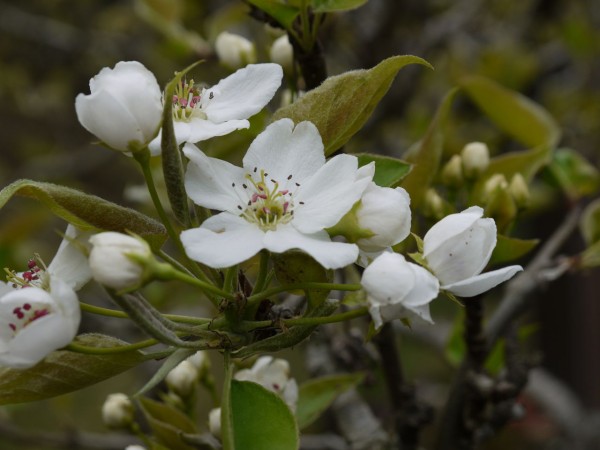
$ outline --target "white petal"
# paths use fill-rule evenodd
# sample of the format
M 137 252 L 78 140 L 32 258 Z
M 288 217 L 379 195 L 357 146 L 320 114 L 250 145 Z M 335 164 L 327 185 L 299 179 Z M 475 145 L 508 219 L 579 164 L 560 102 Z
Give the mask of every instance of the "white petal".
M 408 263 L 408 264 L 414 275 L 415 282 L 413 287 L 405 299 L 403 303 L 407 308 L 413 309 L 420 306 L 427 305 L 438 296 L 440 286 L 437 278 L 424 268 L 412 263 Z
M 303 234 L 296 230 L 293 226 L 286 225 L 280 226 L 274 231 L 267 231 L 264 242 L 267 250 L 277 253 L 282 253 L 288 250 L 297 249 L 301 250 L 308 254 L 324 267 L 328 269 L 334 269 L 343 267 L 354 262 L 358 256 L 358 246 L 351 244 L 336 242 L 332 242 L 326 232 L 322 231 L 311 234 Z
M 434 251 L 441 245 L 453 237 L 462 233 L 483 216 L 483 209 L 477 206 L 473 206 L 465 210 L 460 213 L 448 215 L 432 226 L 423 239 L 424 243 L 424 255 L 426 258 L 428 254 Z
M 304 233 L 311 233 L 335 225 L 350 209 L 359 199 L 371 180 L 367 176 L 356 181 L 356 175 L 358 164 L 357 158 L 351 155 L 338 155 L 331 159 L 323 166 L 299 188 L 294 199 L 294 226 Z
M 71 286 L 57 278 L 51 278 L 50 283 L 50 294 L 55 302 L 57 310 L 65 320 L 65 325 L 73 337 L 75 336 L 78 330 L 81 318 L 81 311 L 78 298 Z
M 242 168 L 235 166 L 224 160 L 208 157 L 194 145 L 187 143 L 183 149 L 184 154 L 190 159 L 185 177 L 185 186 L 188 196 L 197 204 L 204 207 L 224 211 L 229 211 L 236 214 L 241 212 L 238 206 L 245 208 L 249 196 L 243 191 L 244 173 Z
M 294 123 L 289 119 L 281 119 L 269 125 L 252 143 L 243 161 L 244 168 L 250 172 L 255 168 L 263 169 L 269 174 L 268 178 L 276 179 L 280 184 L 280 188 L 285 189 L 303 182 L 325 164 L 324 148 L 318 130 L 311 122 L 301 122 L 294 129 Z M 287 180 L 291 174 L 292 178 Z
M 402 302 L 415 286 L 415 279 L 414 272 L 408 264 L 403 256 L 399 254 L 390 252 L 385 252 L 378 257 L 364 270 L 361 283 L 367 293 L 368 299 L 370 305 L 378 306 L 398 303 Z
M 207 219 L 201 227 L 184 231 L 181 235 L 181 239 L 187 253 L 190 258 L 214 268 L 221 268 L 233 266 L 250 258 L 264 248 L 263 242 L 264 234 L 258 227 L 237 216 L 225 212 Z
M 493 271 L 488 272 L 454 283 L 443 285 L 442 289 L 449 291 L 454 294 L 461 297 L 473 297 L 489 290 L 501 283 L 511 278 L 517 273 L 524 269 L 518 265 L 514 265 Z
M 195 143 L 219 136 L 225 135 L 239 129 L 245 129 L 249 128 L 250 124 L 248 120 L 230 120 L 219 123 L 214 123 L 208 120 L 198 118 L 194 118 L 189 123 L 190 132 L 186 141 Z
M 52 261 L 48 267 L 48 272 L 51 276 L 60 278 L 72 288 L 78 290 L 90 280 L 91 274 L 87 256 L 84 251 L 89 248 L 88 238 L 92 233 L 80 231 L 70 223 L 66 230 L 65 235 Z
M 213 92 L 213 99 L 209 101 L 203 109 L 210 121 L 218 123 L 234 119 L 246 119 L 259 112 L 272 98 L 280 85 L 283 74 L 281 66 L 271 63 L 265 64 L 248 65 L 222 80 L 215 86 L 205 92 L 203 96 L 209 96 Z

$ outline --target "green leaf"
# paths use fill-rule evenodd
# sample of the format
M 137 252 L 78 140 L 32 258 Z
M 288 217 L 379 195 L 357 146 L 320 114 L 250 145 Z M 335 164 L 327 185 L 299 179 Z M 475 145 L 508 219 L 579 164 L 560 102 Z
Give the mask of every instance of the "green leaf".
M 283 400 L 276 394 L 253 382 L 233 380 L 231 384 L 231 402 L 235 448 L 247 450 L 293 450 L 299 447 L 298 429 L 293 414 Z
M 181 436 L 183 433 L 192 434 L 198 433 L 195 423 L 187 416 L 182 412 L 174 407 L 142 396 L 139 400 L 141 408 L 142 408 L 154 435 L 157 440 L 171 450 L 193 450 L 195 447 L 186 443 Z
M 462 79 L 460 85 L 469 97 L 499 128 L 507 133 L 516 140 L 528 147 L 536 147 L 541 146 L 553 148 L 557 145 L 560 137 L 559 127 L 549 113 L 539 105 L 521 94 L 505 88 L 494 82 L 483 77 L 473 76 Z
M 364 378 L 364 374 L 358 373 L 352 374 L 334 375 L 311 380 L 302 384 L 299 390 L 299 395 L 296 413 L 296 417 L 299 429 L 304 429 L 313 422 L 328 408 L 338 395 L 360 384 Z
M 600 241 L 597 241 L 586 249 L 580 256 L 580 262 L 579 266 L 582 268 L 592 268 L 600 266 Z
M 354 154 L 358 158 L 359 166 L 363 166 L 373 162 L 375 163 L 375 172 L 373 180 L 378 186 L 385 187 L 393 187 L 399 184 L 404 178 L 411 171 L 412 165 L 400 159 L 387 156 L 365 153 Z
M 154 374 L 150 380 L 135 394 L 135 397 L 139 397 L 152 389 L 162 381 L 169 373 L 173 369 L 180 363 L 185 360 L 196 352 L 196 350 L 188 349 L 178 349 L 166 359 L 159 369 Z
M 162 164 L 165 183 L 168 196 L 172 211 L 179 222 L 186 227 L 190 227 L 190 221 L 188 199 L 184 185 L 184 174 L 182 161 L 174 130 L 172 108 L 173 110 L 173 102 L 165 100 L 163 110 L 161 143 L 162 157 Z M 164 99 L 172 99 L 177 86 L 181 81 L 182 77 L 200 62 L 196 62 L 180 72 L 176 73 L 175 77 L 166 85 L 164 92 Z
M 303 121 L 311 121 L 316 125 L 321 135 L 325 148 L 325 154 L 329 155 L 344 145 L 354 134 L 360 130 L 390 86 L 399 70 L 410 64 L 420 64 L 431 68 L 430 64 L 424 60 L 414 56 L 406 55 L 388 58 L 370 70 L 360 70 L 352 71 L 328 78 L 318 87 L 310 91 L 296 102 L 280 109 L 274 114 L 273 119 L 290 118 L 296 123 Z
M 247 0 L 247 2 L 261 10 L 274 19 L 287 30 L 291 29 L 296 18 L 300 14 L 300 9 L 296 6 L 287 4 L 279 0 Z
M 498 234 L 496 247 L 493 252 L 489 263 L 492 265 L 497 264 L 503 264 L 519 258 L 525 255 L 535 248 L 540 241 L 537 239 L 530 239 L 526 240 L 522 239 L 514 238 Z
M 600 199 L 596 199 L 588 205 L 583 212 L 580 221 L 580 230 L 588 246 L 600 241 Z
M 365 4 L 368 0 L 312 0 L 312 8 L 313 12 L 318 13 L 324 13 L 340 11 L 345 11 L 355 9 Z
M 401 186 L 405 188 L 409 194 L 411 199 L 411 206 L 416 207 L 422 203 L 426 192 L 433 181 L 438 171 L 441 159 L 443 147 L 443 127 L 449 112 L 457 90 L 453 88 L 444 98 L 439 106 L 435 116 L 430 125 L 422 141 L 415 147 L 415 151 L 407 156 L 407 161 L 414 164 L 412 171 L 402 181 Z
M 137 351 L 109 354 L 84 354 L 66 350 L 59 350 L 48 355 L 42 362 L 31 368 L 22 370 L 7 368 L 0 368 L 0 405 L 35 401 L 53 397 L 81 389 L 112 377 L 138 365 L 146 360 L 142 352 Z M 116 338 L 99 334 L 85 334 L 77 337 L 74 342 L 89 347 L 102 348 L 123 346 L 128 344 Z
M 552 155 L 553 148 L 542 146 L 540 147 L 524 151 L 510 152 L 491 159 L 490 164 L 485 173 L 481 175 L 480 181 L 478 184 L 478 188 L 483 186 L 490 177 L 495 174 L 503 174 L 508 182 L 516 173 L 520 173 L 529 182 L 533 177 L 541 168 L 550 163 Z
M 558 149 L 555 153 L 552 161 L 549 166 L 549 169 L 561 187 L 571 199 L 576 200 L 580 198 L 597 192 L 600 185 L 600 174 L 597 169 L 586 160 L 582 155 L 575 151 L 570 149 Z
M 49 183 L 32 181 L 24 179 L 13 182 L 0 191 L 0 209 L 4 206 L 10 198 L 16 195 L 35 199 L 47 206 L 53 213 L 74 225 L 84 230 L 125 232 L 130 231 L 141 236 L 148 241 L 154 249 L 160 248 L 166 239 L 166 230 L 162 224 L 134 210 L 120 206 L 96 196 L 90 195 L 74 189 Z

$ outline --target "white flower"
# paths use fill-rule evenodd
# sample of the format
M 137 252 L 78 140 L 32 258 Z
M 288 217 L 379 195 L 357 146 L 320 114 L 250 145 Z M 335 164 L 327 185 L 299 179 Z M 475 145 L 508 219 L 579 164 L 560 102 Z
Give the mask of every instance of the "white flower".
M 189 142 L 194 143 L 218 136 L 226 135 L 238 129 L 249 128 L 248 118 L 259 112 L 272 98 L 280 85 L 283 74 L 281 66 L 271 63 L 249 65 L 237 71 L 210 88 L 199 88 L 192 79 L 188 82 L 184 81 L 178 86 L 173 99 L 173 111 L 174 129 L 177 143 Z M 150 152 L 154 155 L 160 154 L 161 134 L 149 144 Z
M 293 49 L 288 37 L 287 32 L 274 41 L 269 51 L 269 56 L 271 61 L 278 64 L 282 66 L 285 71 L 289 73 L 292 70 L 294 62 L 293 55 Z
M 381 327 L 384 322 L 399 318 L 415 316 L 433 324 L 429 310 L 429 303 L 438 296 L 439 288 L 439 282 L 432 274 L 425 269 L 415 264 L 407 262 L 401 254 L 386 252 L 375 259 L 365 270 L 362 277 L 361 283 L 366 292 L 369 305 L 369 311 L 377 329 Z
M 237 34 L 226 32 L 221 32 L 217 37 L 215 41 L 215 51 L 220 61 L 225 65 L 231 69 L 237 69 L 256 62 L 256 54 L 254 44 L 244 37 Z
M 132 423 L 134 416 L 134 409 L 131 401 L 128 396 L 122 393 L 114 393 L 108 395 L 102 407 L 102 417 L 105 425 L 112 428 L 123 428 Z
M 149 259 L 152 255 L 149 245 L 143 239 L 116 232 L 103 232 L 92 236 L 88 241 L 93 245 L 89 258 L 89 263 L 94 279 L 102 284 L 117 290 L 135 287 L 143 282 L 144 268 L 140 262 L 130 258 Z
M 350 155 L 338 155 L 326 162 L 321 139 L 316 127 L 311 122 L 302 122 L 295 127 L 290 119 L 282 119 L 271 124 L 253 141 L 243 161 L 243 169 L 227 162 L 206 156 L 194 146 L 187 144 L 183 150 L 190 160 L 185 182 L 188 195 L 198 205 L 223 212 L 208 219 L 198 228 L 184 231 L 180 237 L 189 257 L 214 268 L 228 267 L 249 259 L 263 249 L 278 253 L 296 249 L 304 251 L 326 268 L 339 268 L 354 262 L 358 255 L 357 245 L 332 241 L 325 229 L 335 225 L 340 219 L 359 199 L 372 178 L 374 165 L 359 167 L 357 158 Z
M 27 368 L 35 365 L 51 352 L 63 347 L 72 341 L 78 330 L 80 319 L 79 301 L 74 289 L 78 289 L 89 280 L 90 274 L 86 256 L 81 252 L 77 239 L 81 237 L 79 231 L 70 225 L 55 257 L 46 270 L 41 262 L 31 260 L 27 272 L 13 273 L 9 279 L 9 283 L 0 282 L 0 365 L 16 368 Z
M 495 222 L 490 218 L 482 218 L 483 209 L 477 206 L 473 206 L 459 213 L 448 215 L 433 226 L 424 237 L 424 256 L 429 267 L 440 280 L 441 288 L 461 297 L 471 297 L 482 293 L 511 278 L 518 272 L 523 270 L 521 266 L 515 265 L 482 274 L 480 274 L 487 264 L 497 241 L 497 234 Z
M 371 231 L 373 236 L 360 239 L 356 242 L 360 249 L 369 252 L 381 251 L 402 241 L 410 234 L 411 220 L 410 199 L 409 195 L 404 189 L 399 187 L 394 189 L 386 187 L 379 187 L 374 183 L 370 183 L 361 198 L 356 214 L 359 227 Z
M 129 61 L 117 63 L 114 69 L 104 67 L 90 82 L 90 95 L 79 94 L 76 98 L 75 105 L 77 115 L 80 122 L 85 128 L 113 149 L 125 152 L 129 152 L 145 146 L 155 137 L 161 122 L 162 112 L 161 90 L 154 75 L 139 62 Z
M 188 397 L 193 391 L 196 383 L 197 383 L 199 375 L 199 371 L 193 363 L 187 360 L 180 363 L 166 375 L 165 381 L 170 389 L 181 397 Z
M 285 401 L 292 411 L 295 411 L 296 406 L 298 399 L 298 387 L 295 379 L 290 377 L 290 370 L 289 363 L 283 359 L 276 359 L 270 356 L 264 356 L 257 359 L 252 368 L 238 371 L 234 376 L 235 379 L 241 381 L 250 381 L 256 383 L 277 394 Z

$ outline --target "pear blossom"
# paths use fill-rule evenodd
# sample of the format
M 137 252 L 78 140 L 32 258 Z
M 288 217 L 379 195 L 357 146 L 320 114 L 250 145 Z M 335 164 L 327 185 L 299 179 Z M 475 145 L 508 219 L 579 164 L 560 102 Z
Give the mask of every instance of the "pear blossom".
M 249 259 L 263 249 L 279 254 L 297 248 L 310 255 L 325 268 L 339 268 L 354 262 L 358 255 L 358 248 L 355 244 L 331 241 L 325 229 L 335 225 L 359 199 L 371 181 L 374 170 L 373 164 L 359 168 L 356 156 L 342 154 L 325 161 L 323 143 L 316 127 L 311 122 L 301 122 L 296 127 L 290 119 L 282 119 L 269 125 L 253 142 L 243 160 L 241 168 L 224 161 L 209 157 L 191 144 L 184 145 L 184 152 L 190 160 L 185 179 L 188 196 L 199 206 L 224 211 L 209 218 L 198 228 L 186 230 L 180 236 L 189 257 L 214 268 L 228 267 Z
M 259 112 L 272 98 L 280 85 L 283 74 L 281 66 L 272 63 L 252 64 L 238 70 L 211 88 L 200 88 L 193 80 L 180 82 L 172 99 L 173 105 L 173 123 L 177 144 L 187 142 L 196 143 L 213 137 L 225 135 L 239 129 L 249 128 L 248 118 Z M 161 133 L 149 145 L 152 156 L 160 153 Z
M 80 250 L 81 232 L 70 225 L 55 257 L 49 266 L 45 267 L 41 261 L 35 260 L 29 261 L 28 270 L 22 273 L 9 272 L 9 283 L 0 282 L 0 365 L 16 368 L 27 368 L 36 364 L 52 351 L 63 347 L 72 341 L 77 332 L 80 320 L 80 311 L 78 299 L 75 292 L 89 280 L 90 274 L 86 257 Z
M 271 61 L 280 65 L 281 65 L 286 73 L 291 73 L 293 68 L 294 62 L 293 48 L 286 33 L 275 40 L 269 50 L 269 57 Z
M 489 166 L 490 160 L 489 150 L 486 144 L 481 142 L 470 142 L 461 151 L 463 173 L 468 178 L 475 178 L 485 172 Z
M 521 266 L 514 265 L 481 274 L 490 259 L 492 252 L 496 245 L 497 239 L 497 232 L 494 220 L 490 218 L 483 218 L 483 209 L 478 206 L 473 206 L 459 213 L 449 215 L 438 222 L 428 231 L 423 240 L 424 256 L 429 267 L 441 282 L 441 288 L 461 297 L 471 297 L 482 293 L 511 278 L 518 272 L 523 270 Z
M 102 407 L 102 418 L 105 425 L 113 429 L 125 428 L 132 424 L 134 417 L 134 409 L 133 404 L 128 396 L 122 393 L 114 393 L 108 395 Z
M 243 36 L 237 34 L 226 32 L 221 32 L 217 37 L 215 41 L 215 50 L 220 61 L 225 65 L 231 69 L 237 69 L 256 62 L 256 52 L 254 44 Z
M 95 280 L 109 287 L 119 290 L 137 286 L 142 283 L 144 276 L 144 266 L 129 256 L 134 256 L 141 259 L 147 259 L 153 257 L 150 247 L 143 239 L 116 232 L 103 232 L 93 235 L 88 241 L 93 245 L 89 258 L 89 265 Z
M 75 107 L 78 118 L 83 127 L 93 134 L 110 147 L 118 151 L 127 152 L 134 151 L 145 146 L 156 136 L 161 122 L 162 112 L 161 90 L 154 75 L 140 63 L 135 61 L 118 62 L 113 69 L 105 67 L 94 77 L 90 81 L 90 95 L 80 94 L 76 97 Z
M 377 329 L 381 327 L 383 323 L 394 319 L 406 317 L 417 317 L 432 324 L 429 308 L 429 303 L 438 296 L 439 288 L 439 282 L 431 273 L 422 267 L 406 261 L 403 255 L 391 252 L 385 252 L 378 257 L 365 269 L 361 280 L 361 284 L 366 292 L 369 305 L 369 311 Z

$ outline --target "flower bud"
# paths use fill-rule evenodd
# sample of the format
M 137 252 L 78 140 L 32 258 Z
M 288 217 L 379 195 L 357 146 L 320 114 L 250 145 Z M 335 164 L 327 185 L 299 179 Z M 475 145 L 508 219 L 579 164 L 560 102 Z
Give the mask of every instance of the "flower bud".
M 499 187 L 489 193 L 485 207 L 485 215 L 494 219 L 500 233 L 505 233 L 507 229 L 513 221 L 517 214 L 517 207 L 515 201 L 512 196 L 507 187 Z
M 462 163 L 462 158 L 458 155 L 453 155 L 443 168 L 441 174 L 442 182 L 446 185 L 450 187 L 456 188 L 461 186 L 463 182 Z
M 111 428 L 126 428 L 133 422 L 134 416 L 134 410 L 133 405 L 128 396 L 122 393 L 109 394 L 102 407 L 102 418 L 105 425 Z
M 285 72 L 290 73 L 293 69 L 294 60 L 293 53 L 293 48 L 286 33 L 274 41 L 269 51 L 270 60 L 275 63 L 281 65 Z
M 221 32 L 217 37 L 215 43 L 215 50 L 220 61 L 231 70 L 235 70 L 256 62 L 256 54 L 254 44 L 250 41 L 242 36 L 227 32 Z
M 198 369 L 190 361 L 186 360 L 180 363 L 168 373 L 165 380 L 169 389 L 181 397 L 187 397 L 193 392 L 199 376 Z
M 220 439 L 221 437 L 221 408 L 213 408 L 209 413 L 209 430 L 212 435 Z
M 125 450 L 147 450 L 146 448 L 140 445 L 130 445 L 126 447 Z
M 514 200 L 517 207 L 520 208 L 525 208 L 529 205 L 530 197 L 530 192 L 527 184 L 524 178 L 520 173 L 516 173 L 512 178 L 509 185 L 508 189 Z
M 508 183 L 505 176 L 502 174 L 494 174 L 485 182 L 483 192 L 485 197 L 490 197 L 494 194 L 496 190 L 508 190 Z
M 90 81 L 90 95 L 79 94 L 76 98 L 75 105 L 77 116 L 82 126 L 113 149 L 124 152 L 130 152 L 146 145 L 154 138 L 158 131 L 162 116 L 162 93 L 157 81 L 153 74 L 144 67 L 141 63 L 133 61 L 117 63 L 114 69 L 104 68 Z
M 93 245 L 89 258 L 89 262 L 93 277 L 97 281 L 109 287 L 119 290 L 138 287 L 145 281 L 144 260 L 149 260 L 153 257 L 150 247 L 143 239 L 115 232 L 104 232 L 92 236 L 89 241 Z
M 480 175 L 487 170 L 490 161 L 489 150 L 485 143 L 477 142 L 473 142 L 466 145 L 461 152 L 464 176 L 469 179 L 477 178 Z
M 445 214 L 445 208 L 444 201 L 438 193 L 433 188 L 429 188 L 426 192 L 424 200 L 423 210 L 424 216 L 440 220 Z

